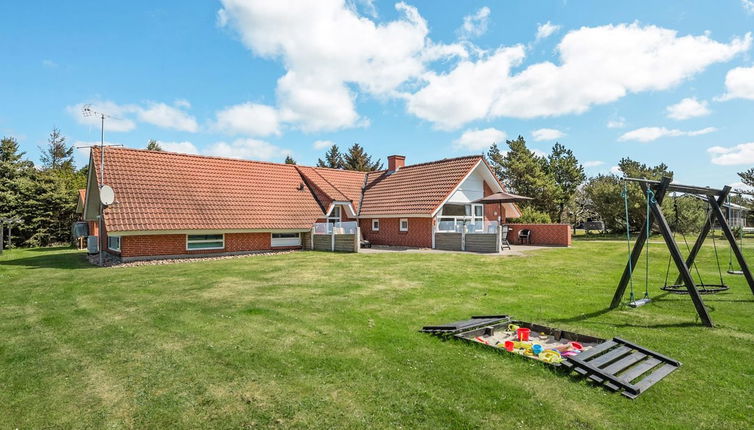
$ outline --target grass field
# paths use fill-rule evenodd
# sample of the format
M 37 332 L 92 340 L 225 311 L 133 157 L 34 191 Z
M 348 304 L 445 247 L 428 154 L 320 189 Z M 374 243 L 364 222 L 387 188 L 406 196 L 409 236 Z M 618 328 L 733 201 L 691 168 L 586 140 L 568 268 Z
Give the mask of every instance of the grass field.
M 103 269 L 88 266 L 82 253 L 66 249 L 11 250 L 0 256 L 0 428 L 235 428 L 258 427 L 388 428 L 752 428 L 754 418 L 754 299 L 742 277 L 726 276 L 731 292 L 705 298 L 718 327 L 710 330 L 695 323 L 695 310 L 687 297 L 660 295 L 657 286 L 663 281 L 667 254 L 653 243 L 652 304 L 638 309 L 606 310 L 625 260 L 625 242 L 576 241 L 571 249 L 545 249 L 521 258 L 463 254 L 339 254 L 308 252 L 169 265 Z M 681 368 L 634 401 L 575 378 L 561 376 L 539 363 L 454 341 L 447 342 L 416 332 L 424 324 L 446 322 L 484 313 L 499 313 L 603 337 L 620 336 L 684 362 Z M 709 282 L 717 276 L 711 247 L 706 246 L 700 259 Z M 746 250 L 752 262 L 754 242 Z

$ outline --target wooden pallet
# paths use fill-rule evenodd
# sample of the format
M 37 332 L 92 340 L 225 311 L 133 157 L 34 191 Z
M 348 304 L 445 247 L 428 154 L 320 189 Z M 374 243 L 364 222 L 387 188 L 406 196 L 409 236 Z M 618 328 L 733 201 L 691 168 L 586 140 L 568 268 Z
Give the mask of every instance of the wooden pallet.
M 619 338 L 614 338 L 576 356 L 565 359 L 562 366 L 568 368 L 613 391 L 620 391 L 624 396 L 634 399 L 653 385 L 678 368 L 682 364 L 675 360 Z
M 445 324 L 422 327 L 422 332 L 469 341 L 489 330 L 505 326 L 509 323 L 529 327 L 536 332 L 545 332 L 557 338 L 594 343 L 598 344 L 576 356 L 565 357 L 561 363 L 551 365 L 565 369 L 568 373 L 574 372 L 613 391 L 620 391 L 624 396 L 633 399 L 678 368 L 682 364 L 671 358 L 619 338 L 607 340 L 512 319 L 506 315 L 495 315 L 491 316 L 475 316 L 470 319 Z M 499 350 L 496 346 L 489 346 L 494 349 Z

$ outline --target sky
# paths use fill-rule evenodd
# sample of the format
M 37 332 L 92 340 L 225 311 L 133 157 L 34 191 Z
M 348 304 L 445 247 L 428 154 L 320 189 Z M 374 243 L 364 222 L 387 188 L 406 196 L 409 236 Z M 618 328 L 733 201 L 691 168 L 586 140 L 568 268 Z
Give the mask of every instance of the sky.
M 36 161 L 51 129 L 57 126 L 72 144 L 82 147 L 100 141 L 99 121 L 81 115 L 83 105 L 106 114 L 105 141 L 141 149 L 153 138 L 170 151 L 281 162 L 289 154 L 300 164 L 314 164 L 334 142 L 343 149 L 358 142 L 380 160 L 391 154 L 404 154 L 409 164 L 484 152 L 491 144 L 522 135 L 536 153 L 547 153 L 556 141 L 573 150 L 590 176 L 612 171 L 623 156 L 650 164 L 667 163 L 676 174 L 676 182 L 714 186 L 740 183 L 736 173 L 754 166 L 754 61 L 753 53 L 754 0 L 613 2 L 564 0 L 540 1 L 351 0 L 93 1 L 59 2 L 32 0 L 0 3 L 0 52 L 5 64 L 0 70 L 0 135 L 15 137 L 29 158 Z M 76 163 L 83 167 L 88 157 L 86 148 L 76 151 Z

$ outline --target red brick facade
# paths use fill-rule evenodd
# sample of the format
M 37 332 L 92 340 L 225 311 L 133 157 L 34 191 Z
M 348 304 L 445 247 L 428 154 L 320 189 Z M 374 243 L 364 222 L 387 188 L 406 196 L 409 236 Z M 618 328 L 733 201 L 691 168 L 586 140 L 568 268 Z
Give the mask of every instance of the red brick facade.
M 360 220 L 360 226 L 363 238 L 376 245 L 404 246 L 408 247 L 431 248 L 433 231 L 432 218 L 408 218 L 408 231 L 400 231 L 400 218 L 379 218 L 380 223 L 379 227 L 379 231 L 372 231 L 372 218 L 365 218 Z
M 275 249 L 297 249 L 301 247 L 281 247 L 271 248 L 271 233 L 266 232 L 258 233 L 225 233 L 225 248 L 214 250 L 186 250 L 186 234 L 170 234 L 127 236 L 121 237 L 121 257 L 134 257 L 168 255 L 184 255 L 252 251 L 257 251 Z
M 510 224 L 511 230 L 509 231 L 508 240 L 513 244 L 518 244 L 518 233 L 523 229 L 528 229 L 532 231 L 531 236 L 531 245 L 571 246 L 572 241 L 571 232 L 571 227 L 566 224 Z

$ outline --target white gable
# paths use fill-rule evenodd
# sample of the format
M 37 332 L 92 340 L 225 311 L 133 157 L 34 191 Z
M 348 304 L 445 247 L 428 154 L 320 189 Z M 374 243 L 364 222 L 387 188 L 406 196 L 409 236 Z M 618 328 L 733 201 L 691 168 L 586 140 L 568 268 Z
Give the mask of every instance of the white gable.
M 480 164 L 460 185 L 458 188 L 448 200 L 447 203 L 462 203 L 466 204 L 484 197 L 484 179 L 479 170 L 482 168 L 486 169 L 486 165 Z

